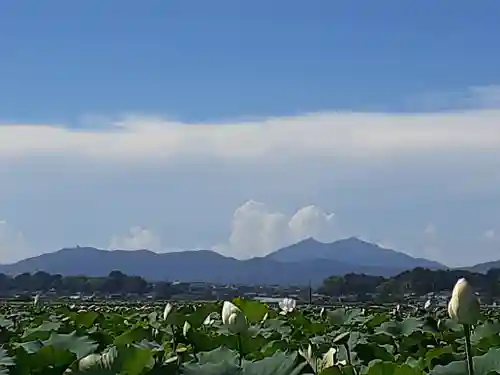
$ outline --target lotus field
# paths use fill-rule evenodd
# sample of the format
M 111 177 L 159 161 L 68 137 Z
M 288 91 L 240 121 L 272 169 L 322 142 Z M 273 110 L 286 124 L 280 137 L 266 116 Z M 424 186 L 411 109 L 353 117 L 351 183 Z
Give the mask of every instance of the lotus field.
M 263 375 L 334 374 L 405 375 L 430 374 L 487 374 L 500 372 L 500 314 L 490 309 L 484 309 L 479 313 L 477 300 L 465 281 L 457 283 L 448 307 L 437 307 L 430 301 L 423 306 L 370 306 L 325 308 L 305 305 L 297 307 L 294 300 L 284 300 L 279 307 L 271 307 L 253 300 L 236 299 L 231 302 L 135 305 L 127 304 L 85 306 L 41 303 L 38 299 L 32 304 L 3 304 L 0 317 L 0 374 L 34 375 L 39 374 L 121 374 L 126 375 L 153 374 L 227 375 L 234 374 Z

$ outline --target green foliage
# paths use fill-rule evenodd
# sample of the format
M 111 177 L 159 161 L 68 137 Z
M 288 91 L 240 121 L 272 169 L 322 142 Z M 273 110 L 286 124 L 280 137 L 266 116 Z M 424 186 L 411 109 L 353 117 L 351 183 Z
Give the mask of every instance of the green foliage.
M 0 375 L 154 375 L 158 374 L 195 375 L 379 375 L 458 375 L 467 373 L 465 360 L 463 335 L 459 327 L 448 319 L 444 310 L 425 314 L 404 306 L 394 315 L 389 307 L 347 308 L 328 309 L 323 315 L 317 306 L 300 306 L 291 313 L 281 315 L 278 310 L 256 301 L 237 298 L 233 301 L 247 316 L 249 329 L 239 337 L 233 334 L 222 324 L 220 314 L 222 306 L 221 302 L 175 304 L 167 318 L 163 318 L 164 306 L 158 304 L 142 305 L 123 304 L 86 306 L 46 305 L 35 307 L 30 303 L 3 305 L 0 309 Z M 473 362 L 477 375 L 500 372 L 500 313 L 492 309 L 484 311 L 484 319 L 475 326 L 472 335 Z
M 377 298 L 383 300 L 389 296 L 400 296 L 409 293 L 413 293 L 417 295 L 423 295 L 432 292 L 451 291 L 459 278 L 464 277 L 480 291 L 483 295 L 490 296 L 500 296 L 500 269 L 491 269 L 486 274 L 476 273 L 464 270 L 432 270 L 421 268 L 414 268 L 416 269 L 406 271 L 389 278 L 360 274 L 347 274 L 343 276 L 334 276 L 327 278 L 319 289 L 320 293 L 331 296 L 350 295 L 357 295 L 360 301 L 364 300 L 368 294 L 376 294 Z

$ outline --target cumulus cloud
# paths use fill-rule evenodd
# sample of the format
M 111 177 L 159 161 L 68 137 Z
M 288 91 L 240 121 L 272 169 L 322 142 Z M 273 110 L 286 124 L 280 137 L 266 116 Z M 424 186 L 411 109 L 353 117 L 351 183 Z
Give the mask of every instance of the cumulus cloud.
M 334 214 L 324 212 L 321 208 L 311 205 L 301 208 L 291 215 L 271 210 L 263 203 L 250 200 L 239 207 L 234 213 L 231 228 L 231 232 L 228 242 L 214 247 L 219 252 L 239 258 L 248 258 L 254 256 L 262 256 L 277 249 L 310 237 L 325 241 L 333 237 L 334 233 Z
M 126 235 L 118 236 L 113 236 L 110 242 L 109 249 L 114 250 L 114 249 L 125 250 L 141 250 L 145 249 L 153 251 L 158 251 L 162 250 L 161 242 L 161 238 L 151 230 L 139 226 L 131 227 Z
M 251 121 L 237 121 L 224 123 L 190 124 L 170 121 L 166 119 L 129 116 L 109 123 L 108 127 L 103 129 L 101 118 L 98 127 L 80 130 L 54 125 L 6 124 L 0 126 L 0 157 L 7 158 L 46 154 L 60 154 L 89 157 L 105 161 L 174 160 L 184 157 L 211 157 L 229 160 L 253 159 L 272 156 L 286 157 L 342 157 L 369 158 L 435 152 L 470 151 L 498 151 L 500 147 L 500 133 L 498 129 L 500 110 L 470 110 L 442 113 L 404 114 L 333 112 L 315 113 L 292 117 L 274 117 Z

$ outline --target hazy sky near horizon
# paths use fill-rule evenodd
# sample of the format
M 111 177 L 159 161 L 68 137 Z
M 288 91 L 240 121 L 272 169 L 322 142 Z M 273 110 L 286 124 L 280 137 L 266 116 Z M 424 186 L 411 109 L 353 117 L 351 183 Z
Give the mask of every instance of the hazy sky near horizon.
M 456 266 L 500 259 L 500 53 L 496 46 L 500 32 L 498 0 L 474 2 L 464 0 L 404 2 L 394 0 L 337 2 L 289 0 L 238 2 L 228 0 L 202 1 L 181 0 L 140 2 L 125 0 L 74 2 L 47 0 L 40 2 L 7 1 L 0 4 L 0 264 L 78 244 L 113 249 L 149 249 L 157 251 L 204 248 L 241 258 L 261 255 L 310 236 L 326 242 L 353 235 L 414 255 Z

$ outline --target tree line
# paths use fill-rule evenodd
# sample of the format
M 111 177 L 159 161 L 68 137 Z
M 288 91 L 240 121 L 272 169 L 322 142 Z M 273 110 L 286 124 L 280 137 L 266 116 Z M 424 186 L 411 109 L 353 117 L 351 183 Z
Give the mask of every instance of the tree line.
M 63 276 L 59 274 L 50 274 L 43 271 L 39 271 L 35 273 L 23 273 L 13 277 L 5 274 L 0 273 L 0 295 L 5 296 L 9 296 L 13 294 L 31 294 L 37 292 L 47 293 L 51 292 L 58 295 L 85 294 L 89 295 L 96 294 L 118 294 L 125 295 L 129 294 L 142 295 L 149 293 L 153 293 L 159 297 L 164 298 L 169 298 L 175 291 L 175 287 L 169 282 L 163 281 L 154 283 L 150 283 L 140 276 L 130 276 L 118 271 L 112 271 L 108 276 L 104 277 L 70 276 Z
M 385 277 L 351 273 L 341 276 L 332 276 L 324 280 L 323 284 L 314 291 L 331 297 L 351 295 L 356 295 L 359 300 L 369 299 L 368 296 L 388 297 L 401 296 L 408 294 L 422 295 L 452 290 L 457 280 L 462 277 L 466 278 L 478 292 L 491 297 L 500 297 L 500 269 L 492 269 L 484 274 L 461 270 L 432 270 L 421 268 L 416 268 L 391 277 Z M 51 292 L 57 295 L 69 295 L 81 293 L 87 295 L 108 295 L 112 294 L 127 295 L 144 295 L 150 293 L 160 298 L 169 298 L 173 295 L 188 292 L 190 287 L 186 284 L 173 284 L 167 281 L 163 281 L 152 283 L 139 276 L 130 276 L 116 270 L 104 277 L 72 276 L 65 276 L 39 271 L 33 274 L 23 273 L 15 276 L 11 276 L 0 273 L 0 296 L 11 296 L 15 294 L 31 294 L 37 292 L 47 293 Z
M 395 276 L 386 278 L 384 277 L 350 273 L 343 276 L 333 276 L 326 279 L 318 291 L 323 294 L 332 296 L 347 295 L 362 295 L 375 294 L 385 296 L 391 296 L 404 295 L 410 293 L 421 296 L 430 293 L 437 293 L 445 291 L 451 291 L 456 282 L 459 278 L 464 277 L 469 281 L 478 292 L 493 297 L 500 297 L 500 269 L 491 269 L 486 274 L 472 272 L 464 270 L 433 270 L 421 268 L 415 268 L 415 269 L 403 272 Z

